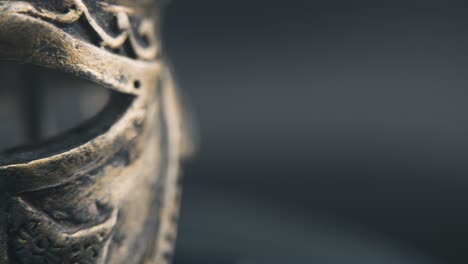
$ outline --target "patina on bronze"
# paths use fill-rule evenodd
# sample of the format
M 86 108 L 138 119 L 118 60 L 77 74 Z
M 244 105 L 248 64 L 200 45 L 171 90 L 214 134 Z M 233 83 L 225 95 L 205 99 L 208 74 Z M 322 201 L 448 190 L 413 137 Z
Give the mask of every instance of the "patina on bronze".
M 36 131 L 31 132 L 32 143 L 0 152 L 0 263 L 58 263 L 170 263 L 176 231 L 180 194 L 178 179 L 180 160 L 191 152 L 189 136 L 184 128 L 185 116 L 170 71 L 161 56 L 158 27 L 165 2 L 157 0 L 38 0 L 16 1 L 0 1 L 0 60 L 17 62 L 28 65 L 36 65 L 59 72 L 45 77 L 45 83 L 60 85 L 67 93 L 80 88 L 77 84 L 60 82 L 60 73 L 91 81 L 109 91 L 107 103 L 96 115 L 75 127 L 40 141 Z M 41 95 L 43 90 L 36 90 L 34 81 L 28 81 L 26 93 Z M 20 77 L 25 80 L 41 73 L 33 67 Z M 38 122 L 32 106 L 32 114 L 27 115 L 30 122 Z

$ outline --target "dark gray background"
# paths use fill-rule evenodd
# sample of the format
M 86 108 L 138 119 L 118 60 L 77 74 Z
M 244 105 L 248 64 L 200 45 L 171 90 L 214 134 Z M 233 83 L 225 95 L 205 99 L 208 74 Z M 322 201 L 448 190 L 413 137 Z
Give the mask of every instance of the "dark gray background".
M 169 8 L 164 27 L 164 46 L 173 64 L 179 82 L 195 110 L 200 129 L 200 150 L 196 159 L 186 167 L 184 197 L 176 264 L 202 263 L 397 263 L 468 263 L 468 258 L 468 172 L 468 103 L 468 9 L 463 1 L 348 1 L 174 0 Z

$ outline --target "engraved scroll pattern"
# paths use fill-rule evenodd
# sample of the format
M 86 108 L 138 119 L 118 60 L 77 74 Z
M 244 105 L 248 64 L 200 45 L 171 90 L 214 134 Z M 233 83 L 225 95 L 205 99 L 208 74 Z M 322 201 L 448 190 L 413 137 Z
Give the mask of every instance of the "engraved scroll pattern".
M 88 23 L 94 31 L 100 38 L 102 47 L 108 47 L 112 49 L 117 49 L 122 47 L 128 40 L 138 59 L 149 60 L 155 59 L 158 53 L 158 45 L 155 33 L 153 20 L 146 18 L 141 21 L 138 28 L 138 32 L 134 32 L 129 16 L 135 13 L 133 9 L 121 6 L 105 4 L 101 4 L 104 10 L 115 15 L 117 22 L 118 30 L 121 32 L 116 36 L 112 36 L 103 29 L 92 15 L 87 7 L 82 0 L 71 0 L 72 4 L 68 6 L 68 13 L 58 13 L 51 11 L 37 8 L 31 3 L 20 1 L 16 2 L 4 1 L 0 1 L 0 12 L 10 12 L 26 14 L 35 17 L 48 21 L 64 24 L 71 24 L 77 22 L 82 16 L 86 19 Z M 139 37 L 147 40 L 148 45 L 143 47 L 137 39 Z

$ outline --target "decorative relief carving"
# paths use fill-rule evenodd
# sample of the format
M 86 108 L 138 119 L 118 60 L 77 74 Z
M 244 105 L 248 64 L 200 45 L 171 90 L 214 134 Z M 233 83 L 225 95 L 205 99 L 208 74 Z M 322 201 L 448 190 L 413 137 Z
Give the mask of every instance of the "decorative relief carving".
M 106 258 L 108 245 L 114 228 L 117 222 L 117 210 L 113 211 L 105 222 L 77 230 L 68 228 L 61 225 L 44 213 L 33 207 L 20 198 L 14 198 L 13 203 L 15 223 L 11 225 L 10 244 L 10 253 L 19 263 L 26 264 L 70 264 L 75 263 L 90 264 L 99 263 Z
M 77 22 L 80 18 L 84 18 L 92 29 L 99 37 L 101 41 L 101 47 L 107 47 L 112 49 L 116 49 L 120 48 L 128 41 L 138 59 L 147 60 L 155 59 L 158 53 L 158 42 L 155 33 L 153 20 L 148 18 L 143 18 L 137 27 L 137 33 L 134 30 L 129 17 L 137 12 L 131 8 L 115 5 L 110 5 L 105 3 L 101 3 L 102 9 L 114 15 L 116 19 L 119 32 L 118 36 L 113 36 L 104 29 L 93 16 L 82 0 L 71 0 L 70 2 L 64 1 L 63 5 L 67 12 L 61 13 L 36 7 L 34 4 L 22 1 L 0 1 L 0 12 L 11 12 L 24 14 L 51 22 L 63 24 L 72 24 Z M 144 39 L 147 45 L 142 45 L 138 39 Z

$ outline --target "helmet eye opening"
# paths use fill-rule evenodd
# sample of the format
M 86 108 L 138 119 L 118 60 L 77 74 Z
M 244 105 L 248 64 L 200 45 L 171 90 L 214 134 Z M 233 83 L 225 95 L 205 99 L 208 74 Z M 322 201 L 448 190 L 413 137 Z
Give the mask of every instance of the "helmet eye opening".
M 3 125 L 0 131 L 0 153 L 14 151 L 18 149 L 27 149 L 39 146 L 45 150 L 49 149 L 52 141 L 59 145 L 66 145 L 73 142 L 82 143 L 92 138 L 90 134 L 96 134 L 100 126 L 109 127 L 128 107 L 133 96 L 108 89 L 96 83 L 69 74 L 39 66 L 8 61 L 0 61 L 0 121 Z M 75 135 L 74 131 L 79 130 L 86 125 L 88 131 L 80 135 Z M 115 103 L 116 100 L 128 102 L 124 104 Z

